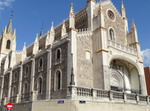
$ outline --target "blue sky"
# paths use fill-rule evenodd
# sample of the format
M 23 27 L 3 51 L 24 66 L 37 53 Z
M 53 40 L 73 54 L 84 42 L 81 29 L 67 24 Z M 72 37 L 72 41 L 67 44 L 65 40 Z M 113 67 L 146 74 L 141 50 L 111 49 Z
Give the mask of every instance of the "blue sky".
M 31 44 L 35 39 L 36 33 L 40 33 L 41 27 L 42 27 L 42 23 L 44 23 L 44 33 L 45 33 L 49 30 L 51 26 L 51 22 L 54 21 L 54 25 L 56 26 L 62 22 L 62 21 L 68 17 L 70 8 L 70 3 L 73 2 L 74 6 L 75 12 L 77 12 L 81 9 L 86 6 L 86 0 L 0 0 L 0 30 L 1 32 L 8 23 L 10 15 L 12 10 L 14 11 L 13 22 L 13 26 L 17 31 L 17 50 L 21 50 L 25 41 L 27 42 L 27 45 Z M 124 3 L 126 8 L 127 16 L 129 23 L 129 29 L 130 29 L 133 17 L 138 30 L 139 40 L 143 53 L 145 64 L 146 66 L 150 65 L 150 43 L 149 45 L 150 40 L 150 36 L 149 31 L 150 33 L 150 27 L 149 29 L 150 24 L 149 19 L 150 21 L 150 16 L 149 12 L 150 8 L 149 6 L 150 4 L 150 0 L 143 0 L 145 1 L 137 0 L 124 0 Z M 112 0 L 117 9 L 120 11 L 122 0 Z

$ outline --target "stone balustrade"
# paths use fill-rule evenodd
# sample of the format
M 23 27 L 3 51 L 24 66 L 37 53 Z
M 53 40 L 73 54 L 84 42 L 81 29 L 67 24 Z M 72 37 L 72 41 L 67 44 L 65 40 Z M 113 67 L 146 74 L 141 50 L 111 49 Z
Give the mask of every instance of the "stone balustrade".
M 117 50 L 125 52 L 130 54 L 137 55 L 137 50 L 134 48 L 128 46 L 122 45 L 118 43 L 117 43 L 114 41 L 108 40 L 107 43 L 108 43 L 108 47 L 111 47 L 117 49 Z
M 113 102 L 117 101 L 115 102 L 123 102 L 141 104 L 139 103 L 144 104 L 149 104 L 150 100 L 150 96 L 145 96 L 137 94 L 131 93 L 121 92 L 109 90 L 111 91 L 109 91 L 97 89 L 84 88 L 78 87 L 76 87 L 72 86 L 74 87 L 69 87 L 70 91 L 73 91 L 71 92 L 72 96 L 72 99 L 79 99 L 90 100 L 88 99 L 99 101 L 105 101 L 103 100 L 107 101 L 106 100 L 109 102 L 113 101 Z

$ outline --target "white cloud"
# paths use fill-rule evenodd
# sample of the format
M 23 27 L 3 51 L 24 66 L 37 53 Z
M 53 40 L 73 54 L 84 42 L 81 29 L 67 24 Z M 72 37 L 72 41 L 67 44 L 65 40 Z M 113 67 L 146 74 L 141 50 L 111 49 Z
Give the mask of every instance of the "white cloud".
M 150 66 L 150 49 L 146 49 L 142 51 L 143 58 L 144 62 L 144 65 L 149 66 Z
M 13 2 L 16 0 L 0 0 L 0 12 L 3 10 L 5 9 L 3 8 L 10 7 L 12 3 Z

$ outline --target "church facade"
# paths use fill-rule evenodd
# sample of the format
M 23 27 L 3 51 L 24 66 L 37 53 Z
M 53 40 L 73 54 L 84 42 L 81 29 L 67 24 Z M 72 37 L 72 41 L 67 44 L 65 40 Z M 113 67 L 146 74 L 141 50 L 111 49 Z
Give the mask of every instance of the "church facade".
M 25 43 L 22 51 L 16 51 L 16 32 L 12 27 L 12 17 L 7 27 L 3 31 L 0 40 L 0 89 L 1 109 L 4 110 L 3 106 L 10 102 L 15 104 L 16 111 L 19 111 L 22 107 L 24 111 L 44 110 L 39 108 L 48 108 L 46 110 L 52 110 L 56 111 L 60 110 L 79 111 L 85 107 L 79 107 L 77 103 L 85 105 L 87 103 L 89 107 L 93 107 L 95 102 L 101 106 L 102 102 L 105 102 L 105 109 L 107 111 L 107 105 L 117 105 L 115 110 L 120 107 L 124 107 L 125 111 L 130 109 L 132 111 L 136 110 L 139 111 L 145 111 L 145 108 L 149 108 L 149 97 L 147 94 L 143 64 L 136 26 L 133 20 L 131 30 L 129 33 L 128 21 L 124 4 L 121 7 L 121 12 L 119 12 L 110 0 L 107 0 L 96 3 L 96 0 L 87 0 L 87 6 L 76 14 L 74 12 L 73 5 L 70 9 L 69 18 L 56 28 L 53 27 L 53 22 L 50 30 L 45 34 L 41 33 L 36 35 L 35 42 L 28 46 Z M 129 105 L 135 104 L 133 110 Z M 64 104 L 64 106 L 56 106 L 60 104 Z M 140 102 L 144 106 L 140 107 Z M 127 104 L 127 106 L 121 106 L 121 105 Z M 124 103 L 120 105 L 118 102 Z M 99 111 L 98 107 L 95 111 Z M 116 100 L 117 104 L 114 104 Z M 72 108 L 76 106 L 76 109 Z M 90 108 L 86 110 L 90 110 Z

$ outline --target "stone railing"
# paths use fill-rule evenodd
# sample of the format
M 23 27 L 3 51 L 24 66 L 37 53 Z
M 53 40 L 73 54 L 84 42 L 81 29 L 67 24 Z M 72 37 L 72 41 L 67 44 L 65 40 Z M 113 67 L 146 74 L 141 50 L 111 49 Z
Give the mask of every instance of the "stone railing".
M 137 50 L 131 47 L 122 45 L 113 41 L 109 40 L 107 40 L 108 46 L 109 47 L 111 47 L 122 51 L 128 53 L 135 55 L 137 55 Z
M 150 100 L 150 96 L 144 96 L 137 94 L 130 93 L 120 92 L 109 90 L 111 91 L 102 90 L 98 89 L 94 89 L 86 88 L 77 87 L 71 86 L 73 87 L 69 87 L 70 93 L 71 91 L 72 99 L 92 100 L 109 102 L 112 101 L 123 102 L 139 104 L 139 103 L 144 104 L 149 104 Z

